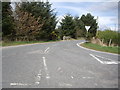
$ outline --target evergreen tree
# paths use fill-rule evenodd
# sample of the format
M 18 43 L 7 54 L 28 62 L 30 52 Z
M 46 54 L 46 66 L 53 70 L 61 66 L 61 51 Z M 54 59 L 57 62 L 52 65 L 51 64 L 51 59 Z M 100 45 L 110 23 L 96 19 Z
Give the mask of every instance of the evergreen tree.
M 14 30 L 14 18 L 12 16 L 12 12 L 10 4 L 12 3 L 9 2 L 2 2 L 2 33 L 3 39 L 8 38 L 6 39 L 11 39 L 12 40 L 15 33 Z
M 90 29 L 88 31 L 88 39 L 92 37 L 95 37 L 96 36 L 97 28 L 98 27 L 95 19 L 93 19 Z
M 2 38 L 2 2 L 0 0 L 0 42 Z
M 94 19 L 94 16 L 93 16 L 89 13 L 88 12 L 86 16 L 84 15 L 81 16 L 81 20 L 83 21 L 86 26 L 91 26 L 92 23 Z
M 97 28 L 98 27 L 97 24 L 96 19 L 94 19 L 94 15 L 93 17 L 89 12 L 86 16 L 84 15 L 82 15 L 80 20 L 86 25 L 84 26 L 90 26 L 90 29 L 88 31 L 87 39 L 89 39 L 96 36 Z
M 75 23 L 76 36 L 76 38 L 81 37 L 85 37 L 86 36 L 86 32 L 85 25 L 82 21 L 82 20 L 79 19 L 79 17 L 75 17 L 74 19 Z
M 62 22 L 60 22 L 61 26 L 60 26 L 62 37 L 65 36 L 72 36 L 70 37 L 75 38 L 75 24 L 73 18 L 70 14 L 67 14 L 62 20 Z
M 16 30 L 16 39 L 18 40 L 27 41 L 31 41 L 36 40 L 37 36 L 38 36 L 40 31 L 41 31 L 41 28 L 43 24 L 39 24 L 39 20 L 41 20 L 41 17 L 38 17 L 37 19 L 33 16 L 31 15 L 33 14 L 23 11 L 22 12 L 19 8 L 19 5 L 18 8 L 16 12 L 17 17 L 16 20 L 16 27 L 17 25 Z
M 56 18 L 56 14 L 52 11 L 55 11 L 51 9 L 51 4 L 48 2 L 24 2 L 22 3 L 21 4 L 21 10 L 31 13 L 32 13 L 33 17 L 34 15 L 36 19 L 37 18 L 40 16 L 41 18 L 41 20 L 39 20 L 39 23 L 43 24 L 41 23 L 45 22 L 44 23 L 40 32 L 39 35 L 38 39 L 42 39 L 51 40 L 52 38 L 52 32 L 56 30 L 55 29 L 57 23 Z

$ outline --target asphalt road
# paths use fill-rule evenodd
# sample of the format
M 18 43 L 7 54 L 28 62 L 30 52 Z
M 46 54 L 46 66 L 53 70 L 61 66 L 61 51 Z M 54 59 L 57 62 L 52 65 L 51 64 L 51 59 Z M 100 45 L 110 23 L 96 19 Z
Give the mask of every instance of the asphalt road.
M 118 55 L 104 53 L 87 50 L 77 46 L 76 44 L 81 42 L 84 40 L 73 40 L 71 41 L 63 41 L 51 43 L 38 44 L 21 46 L 4 48 L 2 50 L 2 87 L 5 88 L 118 88 Z

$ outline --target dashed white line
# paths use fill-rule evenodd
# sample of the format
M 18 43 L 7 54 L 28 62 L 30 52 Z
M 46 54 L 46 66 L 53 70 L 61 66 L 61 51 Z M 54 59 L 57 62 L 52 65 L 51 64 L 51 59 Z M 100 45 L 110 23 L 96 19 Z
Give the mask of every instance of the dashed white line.
M 57 71 L 60 71 L 61 69 L 61 67 L 58 67 Z
M 39 75 L 37 76 L 40 81 L 41 77 L 41 76 Z
M 41 83 L 39 82 L 35 82 L 36 85 L 37 83 L 37 85 Z
M 43 63 L 45 70 L 46 74 L 46 78 L 49 85 L 48 79 L 51 77 L 49 75 L 47 66 L 45 57 L 41 57 L 43 58 Z M 41 70 L 39 70 L 39 73 L 38 73 L 36 78 L 35 85 L 39 85 L 40 83 L 41 77 L 42 73 L 41 75 Z M 49 48 L 48 48 L 44 51 L 46 52 Z
M 94 77 L 92 77 L 81 77 L 84 79 L 90 79 Z
M 50 48 L 49 46 L 44 52 L 44 53 L 48 53 Z
M 75 77 L 71 76 L 72 79 Z
M 50 78 L 47 66 L 45 57 L 41 57 L 43 58 L 43 62 L 46 74 L 47 84 L 49 85 L 50 82 L 49 81 Z
M 45 57 L 43 57 L 43 61 L 45 68 L 47 67 Z
M 32 84 L 22 83 L 10 83 L 10 86 L 25 86 L 30 85 Z
M 43 54 L 43 51 L 41 50 L 35 50 L 37 51 L 28 52 L 28 54 L 35 54 L 37 53 L 40 54 L 38 53 Z
M 72 84 L 66 83 L 62 82 L 64 83 L 59 83 L 59 86 L 62 86 L 65 87 L 63 86 L 70 87 L 72 86 Z
M 45 57 L 43 57 L 43 62 L 46 74 L 46 79 L 49 79 L 51 77 L 49 75 L 47 66 Z
M 37 75 L 36 79 L 35 84 L 36 85 L 40 84 L 41 78 L 41 74 L 42 76 L 41 71 L 41 69 Z
M 50 78 L 49 74 L 47 74 L 46 77 L 48 80 Z

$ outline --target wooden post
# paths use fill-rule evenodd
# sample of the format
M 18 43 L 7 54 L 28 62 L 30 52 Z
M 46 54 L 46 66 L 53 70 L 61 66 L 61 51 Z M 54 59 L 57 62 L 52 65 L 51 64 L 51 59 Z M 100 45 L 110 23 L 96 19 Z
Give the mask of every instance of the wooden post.
M 103 38 L 102 41 L 102 45 L 103 47 L 104 40 Z
M 110 39 L 109 44 L 110 47 L 111 43 L 112 39 Z

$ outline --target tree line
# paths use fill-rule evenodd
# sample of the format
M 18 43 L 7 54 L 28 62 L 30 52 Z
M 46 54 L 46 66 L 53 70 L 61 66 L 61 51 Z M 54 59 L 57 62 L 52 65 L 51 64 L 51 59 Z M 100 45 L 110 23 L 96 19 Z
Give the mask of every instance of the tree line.
M 3 41 L 26 41 L 45 40 L 58 40 L 63 38 L 63 36 L 69 36 L 76 39 L 80 37 L 83 37 L 89 39 L 96 36 L 98 25 L 96 21 L 93 16 L 89 13 L 86 15 L 83 14 L 81 17 L 76 16 L 76 17 L 71 16 L 70 14 L 66 14 L 63 19 L 59 22 L 57 19 L 57 13 L 53 10 L 55 9 L 51 9 L 52 4 L 51 4 L 48 2 L 17 2 L 13 4 L 15 4 L 15 8 L 13 11 L 10 2 L 2 2 L 2 31 Z M 90 28 L 87 33 L 85 26 L 90 26 Z M 58 21 L 60 24 L 58 27 L 57 25 Z

